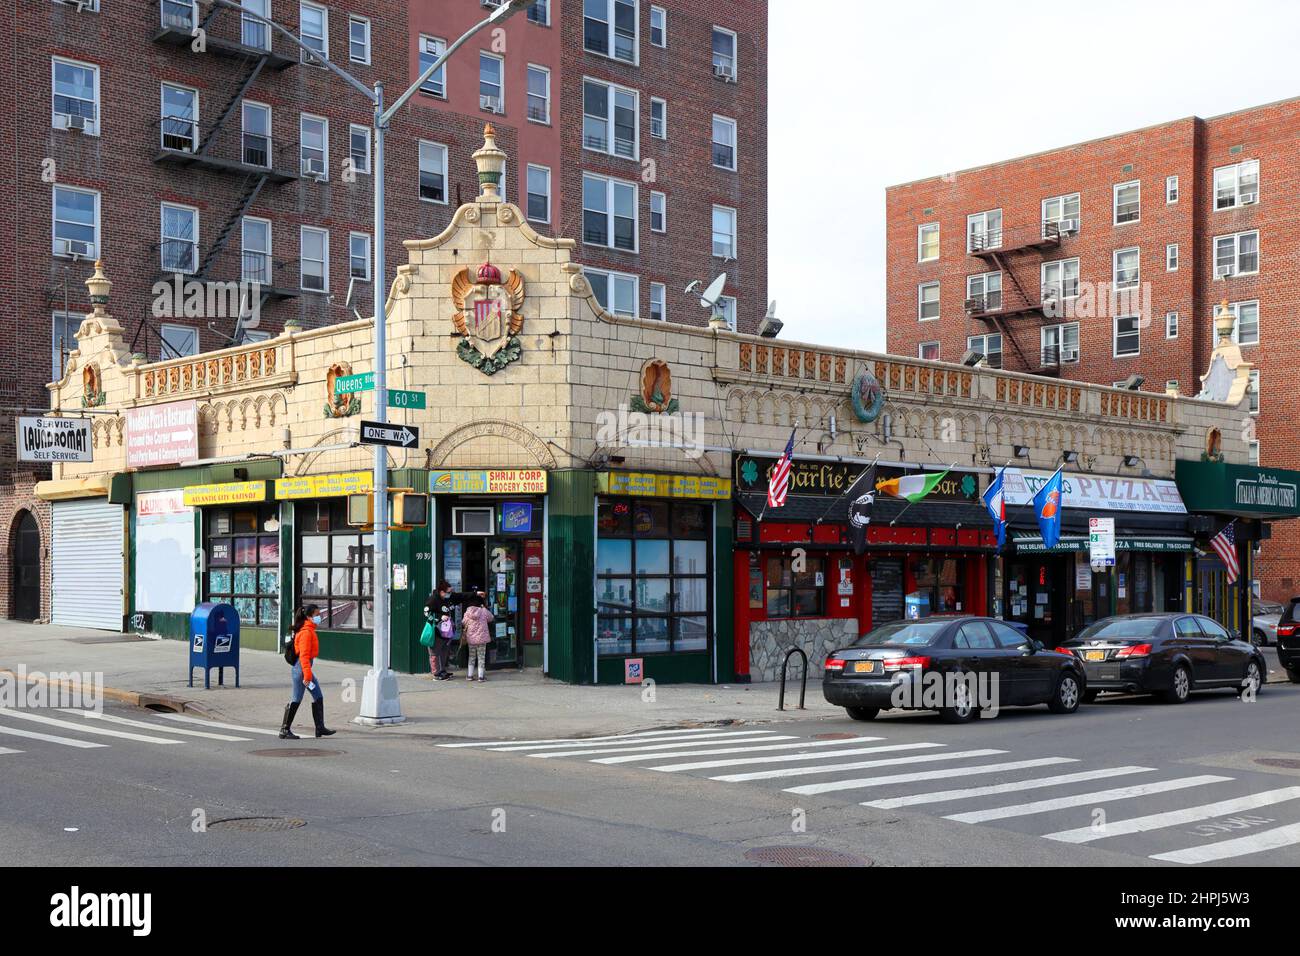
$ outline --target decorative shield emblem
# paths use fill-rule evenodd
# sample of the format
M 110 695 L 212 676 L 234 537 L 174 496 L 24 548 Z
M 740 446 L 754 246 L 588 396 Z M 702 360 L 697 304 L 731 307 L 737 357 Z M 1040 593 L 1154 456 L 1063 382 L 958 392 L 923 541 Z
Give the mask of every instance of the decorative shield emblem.
M 524 280 L 513 268 L 504 280 L 501 271 L 490 263 L 484 263 L 472 279 L 469 267 L 462 268 L 453 278 L 451 292 L 457 311 L 453 321 L 456 329 L 463 337 L 457 351 L 461 359 L 490 375 L 520 358 L 521 349 L 518 337 L 523 325 L 523 317 L 520 311 L 524 298 Z

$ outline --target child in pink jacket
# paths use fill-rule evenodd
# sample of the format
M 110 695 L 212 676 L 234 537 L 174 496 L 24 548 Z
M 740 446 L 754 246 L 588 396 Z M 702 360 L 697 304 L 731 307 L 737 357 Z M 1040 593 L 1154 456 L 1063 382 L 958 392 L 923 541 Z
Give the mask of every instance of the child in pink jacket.
M 468 681 L 485 682 L 485 669 L 488 646 L 492 641 L 490 626 L 494 620 L 494 616 L 483 604 L 482 600 L 476 596 L 467 602 L 462 621 L 469 655 L 468 662 Z M 476 664 L 478 675 L 475 679 Z

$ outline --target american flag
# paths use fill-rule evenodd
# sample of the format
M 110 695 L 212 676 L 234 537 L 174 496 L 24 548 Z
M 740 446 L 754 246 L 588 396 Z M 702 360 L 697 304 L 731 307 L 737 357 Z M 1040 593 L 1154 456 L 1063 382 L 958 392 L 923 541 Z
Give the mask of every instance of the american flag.
M 793 429 L 790 438 L 783 454 L 774 467 L 769 481 L 768 498 L 767 503 L 769 507 L 779 508 L 784 505 L 789 489 L 789 481 L 795 438 L 795 433 Z
M 1222 560 L 1227 570 L 1229 584 L 1235 583 L 1240 572 L 1236 551 L 1235 534 L 1233 526 L 1235 522 L 1228 525 L 1210 541 L 1211 546 Z

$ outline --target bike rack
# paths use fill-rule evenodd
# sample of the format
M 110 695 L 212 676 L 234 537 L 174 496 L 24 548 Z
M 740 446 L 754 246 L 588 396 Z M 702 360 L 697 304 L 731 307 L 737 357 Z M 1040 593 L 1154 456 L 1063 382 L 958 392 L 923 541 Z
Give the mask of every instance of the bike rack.
M 805 701 L 809 662 L 807 654 L 800 647 L 792 647 L 785 654 L 781 675 L 779 704 L 778 710 L 784 711 L 784 702 L 787 671 L 790 658 L 796 653 L 801 656 L 803 667 L 799 709 L 805 709 Z

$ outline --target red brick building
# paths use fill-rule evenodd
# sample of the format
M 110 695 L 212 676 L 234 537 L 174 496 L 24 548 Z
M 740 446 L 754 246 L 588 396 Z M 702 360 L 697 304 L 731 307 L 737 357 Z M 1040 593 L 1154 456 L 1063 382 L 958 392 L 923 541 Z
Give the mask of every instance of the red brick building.
M 1264 466 L 1294 468 L 1300 465 L 1300 402 L 1288 385 L 1294 308 L 1300 300 L 1300 275 L 1294 250 L 1300 238 L 1300 99 L 1291 99 L 1211 118 L 1191 117 L 1016 159 L 892 187 L 887 190 L 887 347 L 890 352 L 959 361 L 969 348 L 984 353 L 991 365 L 1113 385 L 1140 375 L 1143 389 L 1196 394 L 1213 344 L 1213 314 L 1225 300 L 1237 317 L 1236 337 L 1257 369 L 1251 419 L 1242 425 L 1257 432 L 1252 452 Z M 1290 557 L 1300 539 L 1287 521 L 1276 526 L 1258 567 L 1266 598 L 1294 594 L 1300 568 Z
M 30 489 L 42 472 L 14 465 L 14 411 L 48 407 L 45 384 L 58 376 L 88 302 L 84 281 L 100 257 L 114 276 L 114 310 L 135 350 L 154 361 L 277 334 L 290 319 L 309 328 L 371 313 L 372 169 L 368 101 L 266 26 L 207 0 L 34 0 L 19 4 L 0 40 L 0 54 L 18 81 L 0 92 L 0 157 L 14 173 L 0 188 L 0 522 L 8 555 L 30 512 L 46 528 L 49 509 L 32 504 Z M 504 191 L 541 232 L 575 238 L 598 294 L 612 311 L 702 325 L 709 317 L 683 289 L 727 270 L 726 308 L 742 330 L 754 330 L 766 306 L 766 1 L 752 0 L 720 5 L 697 0 L 539 0 L 497 29 L 481 32 L 399 112 L 387 137 L 387 260 L 390 270 L 406 260 L 401 240 L 441 233 L 459 204 L 479 192 L 467 173 L 488 121 L 511 160 Z M 245 0 L 248 7 L 285 25 L 366 84 L 382 81 L 391 103 L 440 51 L 484 15 L 494 0 Z M 169 301 L 154 286 L 178 275 L 206 293 L 201 314 L 186 314 L 187 287 Z M 1 566 L 0 614 L 10 615 L 17 570 Z

